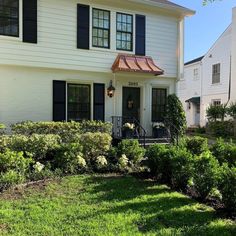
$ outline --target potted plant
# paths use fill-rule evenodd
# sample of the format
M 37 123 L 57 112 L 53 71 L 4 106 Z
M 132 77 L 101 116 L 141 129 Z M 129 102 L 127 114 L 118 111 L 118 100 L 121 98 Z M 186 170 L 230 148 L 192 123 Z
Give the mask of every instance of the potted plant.
M 122 128 L 122 134 L 124 138 L 132 138 L 134 136 L 135 124 L 129 123 L 125 123 Z
M 155 123 L 153 125 L 153 134 L 154 138 L 162 138 L 166 136 L 166 128 L 164 124 L 165 123 L 159 122 Z

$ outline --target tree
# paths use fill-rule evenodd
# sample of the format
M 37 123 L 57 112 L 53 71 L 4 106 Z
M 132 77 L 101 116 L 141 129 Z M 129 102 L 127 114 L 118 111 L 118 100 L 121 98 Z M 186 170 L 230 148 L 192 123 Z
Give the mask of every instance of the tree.
M 164 122 L 166 127 L 169 129 L 172 141 L 177 141 L 178 143 L 178 137 L 183 135 L 186 129 L 187 125 L 185 112 L 182 104 L 178 97 L 174 94 L 168 96 L 167 101 L 166 109 L 165 122 Z
M 208 120 L 211 121 L 215 122 L 219 119 L 223 122 L 227 114 L 227 109 L 226 104 L 216 105 L 212 104 L 208 107 L 207 112 L 206 110 Z
M 221 0 L 203 0 L 203 5 L 207 5 L 208 3 L 212 3 L 216 1 L 223 1 Z

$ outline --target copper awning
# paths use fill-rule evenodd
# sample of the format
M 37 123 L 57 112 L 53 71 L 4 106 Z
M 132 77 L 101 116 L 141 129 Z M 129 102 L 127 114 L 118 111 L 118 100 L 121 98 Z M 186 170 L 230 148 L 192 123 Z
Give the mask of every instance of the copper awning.
M 156 75 L 161 75 L 165 72 L 156 65 L 155 64 L 152 58 L 147 56 L 140 56 L 123 54 L 119 54 L 116 59 L 112 67 L 112 71 L 115 72 L 121 72 L 119 71 L 126 72 L 135 72 L 148 73 Z

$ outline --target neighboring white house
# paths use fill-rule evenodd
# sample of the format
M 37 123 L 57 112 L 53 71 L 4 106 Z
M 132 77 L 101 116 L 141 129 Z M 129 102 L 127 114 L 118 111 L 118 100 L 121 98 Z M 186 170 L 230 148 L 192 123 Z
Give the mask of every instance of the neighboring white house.
M 184 106 L 186 112 L 188 128 L 189 127 L 205 126 L 207 122 L 206 111 L 210 104 L 214 104 L 216 105 L 230 103 L 230 95 L 235 93 L 233 90 L 230 94 L 230 86 L 235 77 L 232 76 L 231 69 L 232 35 L 233 24 L 231 24 L 221 36 L 217 40 L 215 43 L 205 55 L 192 61 L 185 63 L 184 70 L 184 78 L 179 81 L 178 86 L 178 94 Z
M 190 10 L 165 0 L 78 0 L 0 0 L 0 122 L 8 124 L 26 120 L 39 121 L 79 120 L 88 119 L 111 121 L 111 116 L 132 116 L 139 120 L 144 128 L 151 134 L 152 122 L 161 120 L 167 94 L 176 93 L 176 82 L 183 73 L 183 55 L 184 17 L 195 13 Z M 107 87 L 110 87 L 109 96 L 107 94 Z M 115 87 L 115 95 L 111 89 Z

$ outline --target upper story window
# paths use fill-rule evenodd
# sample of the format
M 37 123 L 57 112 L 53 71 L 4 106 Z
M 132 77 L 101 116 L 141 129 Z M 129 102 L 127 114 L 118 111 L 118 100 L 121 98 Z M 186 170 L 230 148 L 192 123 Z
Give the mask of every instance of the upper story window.
M 0 35 L 11 36 L 15 37 L 19 37 L 19 0 L 0 0 Z
M 116 21 L 117 29 L 116 41 L 117 45 L 117 50 L 132 51 L 133 51 L 133 16 L 128 14 L 121 13 L 117 13 L 117 17 Z
M 215 106 L 220 106 L 221 104 L 221 100 L 219 99 L 215 100 L 212 100 L 212 104 Z
M 212 84 L 220 83 L 220 63 L 213 65 L 212 68 Z
M 93 47 L 108 48 L 110 48 L 110 12 L 105 10 L 95 9 L 93 9 L 93 22 L 92 29 L 93 27 L 92 37 L 92 41 Z
M 193 71 L 194 75 L 194 79 L 197 80 L 199 77 L 199 69 L 198 68 L 194 69 L 194 73 Z

